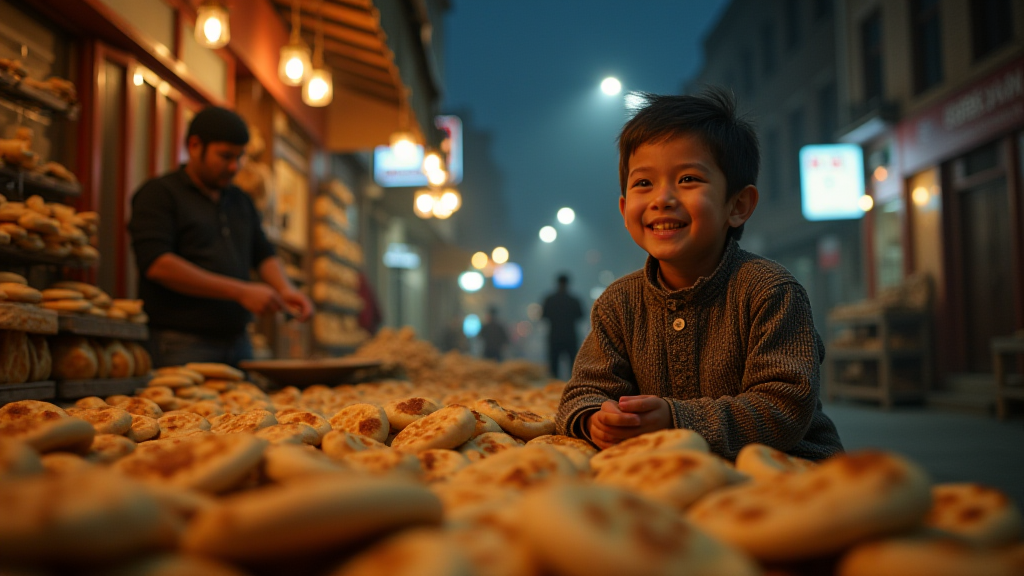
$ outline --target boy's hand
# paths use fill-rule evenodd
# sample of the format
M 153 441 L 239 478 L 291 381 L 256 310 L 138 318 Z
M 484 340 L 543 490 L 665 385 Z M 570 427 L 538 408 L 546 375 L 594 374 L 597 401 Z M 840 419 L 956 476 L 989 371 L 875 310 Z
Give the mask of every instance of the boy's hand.
M 636 431 L 641 424 L 641 417 L 635 414 L 627 413 L 620 410 L 618 402 L 610 400 L 603 403 L 601 409 L 590 416 L 588 424 L 591 439 L 600 449 L 605 449 L 631 437 L 638 435 Z
M 636 428 L 633 428 L 634 436 L 672 427 L 672 418 L 667 401 L 660 397 L 651 395 L 638 395 L 636 396 L 623 396 L 619 398 L 618 407 L 623 414 L 633 414 L 639 417 L 639 423 Z

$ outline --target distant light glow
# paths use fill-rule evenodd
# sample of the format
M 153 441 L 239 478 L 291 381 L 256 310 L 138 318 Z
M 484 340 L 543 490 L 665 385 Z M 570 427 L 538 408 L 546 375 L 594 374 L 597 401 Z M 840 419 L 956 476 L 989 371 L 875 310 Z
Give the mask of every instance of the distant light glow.
M 557 213 L 557 218 L 560 223 L 565 224 L 571 224 L 575 219 L 575 214 L 574 210 L 568 207 L 562 207 Z
M 542 241 L 546 243 L 554 242 L 557 237 L 557 231 L 554 227 L 550 226 L 545 226 L 539 231 L 539 236 Z
M 883 166 L 878 166 L 873 173 L 874 178 L 878 181 L 881 182 L 886 180 L 888 176 L 888 170 Z
M 471 263 L 474 268 L 481 270 L 485 268 L 489 262 L 489 258 L 486 253 L 482 252 L 476 252 L 471 259 Z
M 477 336 L 482 328 L 482 324 L 480 318 L 475 314 L 469 314 L 464 318 L 463 325 L 463 333 L 468 338 L 473 338 Z
M 913 190 L 912 195 L 912 199 L 915 205 L 922 207 L 927 205 L 930 198 L 930 194 L 928 190 L 923 186 L 919 186 Z
M 600 86 L 602 91 L 607 95 L 612 96 L 619 94 L 621 91 L 622 86 L 620 81 L 613 77 L 607 77 L 602 81 Z
M 519 337 L 525 337 L 529 335 L 532 331 L 532 324 L 527 321 L 520 321 L 516 326 L 516 332 Z
M 414 212 L 421 218 L 432 218 L 435 204 L 434 198 L 432 194 L 429 190 L 419 190 L 416 194 L 414 201 Z
M 602 285 L 607 286 L 614 282 L 616 278 L 615 274 L 609 270 L 605 270 L 600 272 L 598 277 L 599 281 Z
M 472 271 L 462 272 L 458 278 L 458 283 L 461 289 L 467 292 L 475 292 L 481 289 L 484 284 L 484 277 L 480 272 Z
M 216 43 L 220 40 L 223 29 L 222 22 L 218 19 L 212 18 L 207 20 L 203 27 L 203 31 L 208 42 L 212 44 Z
M 602 295 L 605 288 L 601 286 L 596 286 L 590 289 L 589 295 L 592 300 L 596 300 Z
M 506 263 L 496 267 L 492 277 L 492 281 L 495 288 L 504 289 L 514 289 L 520 287 L 522 283 L 523 277 L 522 269 L 520 265 L 513 262 L 506 262 Z
M 872 197 L 868 195 L 863 195 L 858 201 L 858 205 L 860 209 L 866 212 L 870 211 L 874 205 L 874 201 Z
M 457 211 L 461 206 L 461 195 L 455 188 L 449 188 L 444 190 L 440 197 L 440 204 L 452 212 Z
M 540 321 L 543 315 L 543 308 L 541 304 L 537 303 L 532 303 L 527 306 L 527 316 L 530 320 L 535 321 Z
M 496 264 L 503 264 L 508 261 L 509 257 L 509 253 L 507 249 L 503 247 L 499 246 L 492 251 L 491 258 Z

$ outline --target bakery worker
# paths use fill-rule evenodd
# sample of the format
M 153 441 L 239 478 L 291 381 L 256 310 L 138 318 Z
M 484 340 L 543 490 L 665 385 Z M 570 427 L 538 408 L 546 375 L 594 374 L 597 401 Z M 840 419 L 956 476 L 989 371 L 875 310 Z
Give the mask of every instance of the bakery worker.
M 284 310 L 304 322 L 314 310 L 309 298 L 295 288 L 285 274 L 282 263 L 260 226 L 261 218 L 249 196 L 232 183 L 250 136 L 245 122 L 235 112 L 212 106 L 197 113 L 189 126 L 186 139 L 188 162 L 177 170 L 144 183 L 134 195 L 129 229 L 139 274 L 139 296 L 149 317 L 150 345 L 154 368 L 191 362 L 220 362 L 233 365 L 253 355 L 246 328 L 253 316 Z M 260 281 L 252 280 L 254 270 Z

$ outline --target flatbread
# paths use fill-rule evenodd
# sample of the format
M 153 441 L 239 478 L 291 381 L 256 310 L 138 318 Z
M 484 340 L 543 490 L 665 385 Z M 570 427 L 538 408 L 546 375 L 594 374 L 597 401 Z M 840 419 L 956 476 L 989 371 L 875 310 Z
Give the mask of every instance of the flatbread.
M 23 400 L 9 403 L 0 408 L 0 438 L 4 438 L 22 441 L 41 453 L 59 450 L 75 452 L 84 452 L 88 450 L 95 434 L 93 426 L 84 420 L 68 416 L 64 410 L 50 403 L 32 400 Z
M 316 432 L 316 436 L 313 442 L 306 442 L 315 445 L 320 445 L 323 436 L 332 431 L 332 425 L 327 419 L 320 415 L 310 411 L 299 410 L 282 414 L 279 412 L 276 417 L 279 424 L 301 423 L 309 426 Z
M 256 433 L 257 436 L 266 440 L 272 444 L 304 444 L 316 446 L 320 440 L 320 435 L 313 427 L 303 422 L 292 422 L 290 423 L 281 423 L 260 429 Z
M 210 423 L 212 427 L 211 431 L 218 434 L 228 434 L 244 432 L 253 433 L 262 428 L 268 427 L 278 423 L 276 417 L 272 412 L 261 409 L 255 409 L 238 415 L 230 414 L 224 414 L 213 418 Z
M 94 426 L 97 434 L 109 434 L 124 435 L 131 427 L 132 422 L 131 414 L 119 407 L 113 406 L 107 406 L 98 408 L 68 408 L 69 415 L 85 420 Z
M 760 568 L 746 557 L 711 538 L 691 526 L 671 508 L 628 491 L 608 486 L 569 483 L 555 485 L 532 491 L 524 497 L 521 506 L 526 535 L 534 550 L 553 573 L 577 576 L 617 576 L 625 574 L 664 575 L 694 574 L 739 576 L 761 574 Z
M 110 397 L 107 402 L 132 414 L 141 415 L 156 419 L 162 416 L 164 412 L 157 403 L 149 399 L 140 397 Z
M 797 473 L 809 470 L 816 466 L 815 462 L 792 456 L 763 444 L 753 443 L 743 447 L 737 455 L 735 465 L 737 470 L 746 474 L 756 480 L 766 480 L 785 473 Z
M 447 533 L 439 529 L 420 528 L 406 530 L 377 543 L 353 557 L 335 571 L 331 572 L 330 576 L 474 576 L 476 572 L 470 559 L 456 541 Z
M 470 464 L 469 459 L 458 451 L 444 449 L 429 449 L 416 453 L 423 471 L 422 480 L 428 483 L 443 481 L 451 477 L 454 473 Z
M 304 444 L 276 444 L 267 447 L 264 456 L 262 469 L 265 476 L 271 481 L 281 483 L 306 480 L 316 475 L 325 474 L 351 474 L 348 467 L 342 463 L 329 457 L 319 450 Z
M 922 532 L 864 543 L 855 547 L 844 555 L 837 566 L 835 574 L 839 576 L 962 576 L 966 575 L 1005 576 L 1019 576 L 1024 568 L 1024 544 L 1019 544 L 1014 548 L 997 551 L 978 547 L 953 536 Z
M 523 489 L 560 479 L 566 479 L 575 476 L 576 470 L 571 461 L 556 450 L 547 446 L 535 445 L 503 451 L 488 458 L 473 463 L 452 476 L 451 481 L 456 482 L 486 484 L 504 488 Z
M 632 454 L 612 460 L 594 476 L 594 483 L 627 489 L 656 501 L 667 503 L 683 513 L 689 506 L 703 496 L 721 487 L 745 481 L 749 478 L 735 469 L 716 455 L 694 450 L 674 450 Z
M 173 410 L 165 413 L 157 419 L 160 428 L 160 432 L 159 436 L 161 439 L 188 435 L 198 431 L 207 431 L 211 430 L 211 424 L 207 419 L 202 416 L 189 411 L 179 410 Z
M 390 448 L 375 450 L 368 450 L 347 454 L 342 461 L 352 469 L 376 476 L 396 476 L 406 478 L 419 479 L 422 469 L 419 459 L 414 455 L 397 451 Z
M 555 430 L 555 425 L 554 421 L 529 411 L 518 411 L 502 406 L 497 400 L 489 399 L 481 399 L 472 406 L 473 409 L 491 418 L 504 430 L 511 435 L 526 440 L 540 436 L 553 434 Z
M 125 433 L 125 437 L 137 443 L 157 438 L 160 433 L 160 426 L 157 419 L 148 416 L 137 414 L 132 414 L 132 424 L 130 429 Z
M 367 403 L 357 403 L 342 409 L 332 416 L 329 422 L 334 430 L 340 430 L 372 438 L 377 441 L 383 443 L 387 438 L 390 425 L 386 411 L 382 407 Z
M 6 563 L 36 566 L 60 564 L 80 572 L 84 563 L 106 562 L 172 545 L 174 533 L 157 500 L 138 485 L 102 468 L 91 467 L 72 472 L 33 477 L 5 482 L 0 494 L 0 548 L 0 556 Z
M 475 437 L 488 432 L 505 432 L 492 418 L 483 414 L 476 410 L 471 409 L 476 421 L 476 425 L 473 436 Z
M 506 450 L 520 447 L 520 443 L 513 437 L 502 431 L 503 432 L 487 432 L 473 438 L 458 447 L 457 450 L 472 462 L 475 462 L 494 455 Z
M 126 475 L 150 483 L 217 493 L 234 487 L 259 464 L 267 442 L 250 434 L 212 434 L 153 441 L 143 444 L 131 455 L 116 462 L 113 468 Z
M 453 449 L 461 445 L 471 438 L 476 426 L 476 421 L 470 409 L 457 405 L 451 405 L 440 409 L 413 422 L 401 430 L 392 442 L 391 447 L 397 450 L 414 454 L 428 449 Z
M 925 520 L 925 525 L 962 538 L 980 546 L 994 548 L 1008 545 L 1018 541 L 1024 531 L 1020 509 L 1001 491 L 975 483 L 948 483 L 932 486 L 932 506 Z
M 42 473 L 44 469 L 39 454 L 26 443 L 14 440 L 0 438 L 0 481 Z
M 416 420 L 431 413 L 440 409 L 441 407 L 438 403 L 430 399 L 422 397 L 412 397 L 401 400 L 395 400 L 387 403 L 384 408 L 391 428 L 400 431 Z
M 244 380 L 244 373 L 234 367 L 220 363 L 187 363 L 184 367 L 200 374 L 209 379 L 240 381 Z
M 882 452 L 865 450 L 838 455 L 823 462 L 815 469 L 799 474 L 786 474 L 769 481 L 744 484 L 716 491 L 697 502 L 689 511 L 690 520 L 710 535 L 744 550 L 757 559 L 776 562 L 795 561 L 823 556 L 840 551 L 859 541 L 900 532 L 920 525 L 932 504 L 928 477 L 920 467 L 899 456 Z
M 708 452 L 709 446 L 704 438 L 694 431 L 687 429 L 666 429 L 640 435 L 603 450 L 591 458 L 590 465 L 596 471 L 615 458 L 631 454 L 655 451 L 659 450 L 686 449 Z
M 224 498 L 215 506 L 200 512 L 189 526 L 182 542 L 183 551 L 233 561 L 252 561 L 340 549 L 347 545 L 408 526 L 439 523 L 442 515 L 441 504 L 435 495 L 425 488 L 414 483 L 381 478 L 367 478 L 332 475 L 286 485 L 257 489 Z
M 104 464 L 108 464 L 117 460 L 133 452 L 136 448 L 137 443 L 121 435 L 109 434 L 97 434 L 94 439 L 89 451 L 86 455 L 85 458 L 91 461 Z
M 374 450 L 389 449 L 386 445 L 371 438 L 340 430 L 334 430 L 323 437 L 321 444 L 321 448 L 325 454 L 336 459 L 342 459 L 350 454 L 367 450 Z

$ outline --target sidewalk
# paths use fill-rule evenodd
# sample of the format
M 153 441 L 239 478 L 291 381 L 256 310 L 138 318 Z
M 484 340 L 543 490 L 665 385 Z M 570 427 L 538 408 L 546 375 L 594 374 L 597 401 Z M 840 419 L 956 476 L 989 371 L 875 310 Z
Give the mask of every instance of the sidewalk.
M 1024 511 L 1024 421 L 1017 419 L 1000 422 L 994 418 L 918 407 L 899 407 L 887 412 L 874 405 L 849 402 L 825 403 L 824 411 L 835 423 L 846 450 L 877 448 L 893 451 L 906 456 L 926 469 L 935 483 L 973 481 L 1005 491 Z

